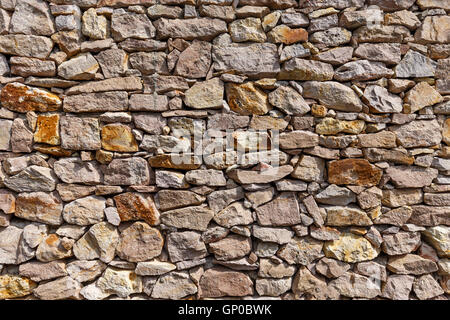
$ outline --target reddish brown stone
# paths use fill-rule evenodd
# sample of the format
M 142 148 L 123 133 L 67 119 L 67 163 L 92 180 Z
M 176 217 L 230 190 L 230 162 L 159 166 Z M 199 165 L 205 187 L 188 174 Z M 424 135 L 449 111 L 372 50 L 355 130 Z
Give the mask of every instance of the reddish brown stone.
M 172 155 L 160 155 L 149 158 L 149 163 L 151 167 L 160 168 L 178 169 L 183 170 L 191 170 L 198 169 L 201 164 L 201 160 L 196 157 L 187 155 L 183 156 L 177 157 L 172 158 Z
M 121 194 L 114 197 L 114 199 L 121 221 L 129 221 L 142 220 L 146 221 L 149 225 L 156 225 L 159 221 L 159 213 L 153 201 L 150 197 L 145 198 L 141 195 L 134 193 L 127 193 Z
M 249 277 L 246 274 L 219 267 L 214 267 L 216 268 L 209 269 L 205 272 L 200 280 L 199 287 L 200 285 L 200 295 L 202 298 L 211 297 L 209 298 L 218 297 L 246 296 L 253 294 L 253 283 Z
M 37 111 L 42 112 L 55 111 L 61 108 L 62 103 L 59 97 L 44 90 L 27 86 L 20 83 L 13 82 L 15 83 L 9 83 L 2 88 L 0 96 L 2 106 L 12 111 L 23 113 L 30 111 Z
M 340 185 L 350 184 L 353 185 L 370 186 L 377 185 L 381 178 L 382 174 L 382 170 L 370 164 L 367 160 L 361 159 L 347 159 L 343 160 L 339 160 L 333 161 L 329 164 L 328 175 L 328 179 L 330 183 Z

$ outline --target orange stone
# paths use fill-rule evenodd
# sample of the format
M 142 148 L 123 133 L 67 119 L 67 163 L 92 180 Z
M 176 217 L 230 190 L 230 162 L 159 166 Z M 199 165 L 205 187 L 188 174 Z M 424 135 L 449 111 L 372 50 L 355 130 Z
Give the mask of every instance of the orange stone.
M 254 83 L 250 82 L 246 82 L 248 83 L 240 84 L 228 83 L 226 87 L 228 102 L 230 109 L 242 115 L 263 115 L 270 111 L 271 107 L 268 101 L 268 97 L 266 93 L 260 89 L 255 87 Z
M 35 146 L 34 144 L 33 148 L 38 151 L 44 154 L 47 154 L 58 157 L 68 157 L 72 155 L 74 151 L 64 149 L 59 146 L 36 145 Z
M 197 157 L 189 155 L 173 155 L 167 154 L 169 155 L 159 155 L 149 158 L 149 163 L 151 167 L 158 168 L 164 168 L 186 170 L 191 170 L 198 169 L 201 164 L 201 160 Z
M 346 159 L 344 160 L 338 160 L 330 162 L 328 170 L 328 180 L 330 184 L 344 185 L 348 184 L 351 185 L 372 186 L 378 184 L 381 178 L 382 174 L 382 170 L 370 164 L 367 160 L 363 159 Z
M 52 115 L 38 115 L 37 120 L 37 127 L 36 131 L 34 135 L 34 142 L 44 143 L 52 145 L 60 145 L 59 125 L 59 121 L 60 117 L 57 113 Z
M 126 152 L 137 152 L 139 149 L 137 142 L 132 132 L 130 127 L 120 124 L 111 124 L 103 127 L 101 132 L 102 140 L 102 148 L 109 151 Z
M 153 226 L 159 223 L 159 212 L 156 207 L 151 197 L 149 196 L 145 198 L 142 195 L 128 192 L 115 196 L 114 199 L 120 218 L 122 222 L 129 221 L 143 220 L 149 224 L 149 225 Z
M 292 29 L 285 25 L 280 25 L 271 30 L 268 34 L 268 38 L 270 42 L 277 43 L 282 43 L 288 45 L 303 41 L 303 42 L 308 41 L 308 33 L 305 29 L 301 28 Z
M 55 111 L 60 109 L 62 104 L 61 99 L 57 96 L 47 91 L 25 85 L 20 83 L 15 82 L 6 84 L 2 89 L 0 95 L 1 105 L 12 111 L 23 113 L 31 111 L 37 111 L 42 112 Z

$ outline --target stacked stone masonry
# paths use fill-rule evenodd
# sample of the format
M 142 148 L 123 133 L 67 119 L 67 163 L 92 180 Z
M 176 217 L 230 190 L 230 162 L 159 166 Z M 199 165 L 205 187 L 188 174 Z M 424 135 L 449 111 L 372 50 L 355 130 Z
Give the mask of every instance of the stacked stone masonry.
M 0 0 L 0 299 L 206 299 L 225 298 L 256 299 L 449 299 L 450 285 L 450 0 L 19 0 Z M 231 148 L 216 149 L 206 157 L 196 152 L 199 147 L 220 146 L 231 130 Z M 185 152 L 185 162 L 175 162 L 175 150 Z M 193 138 L 198 130 L 205 138 L 200 143 Z M 193 136 L 181 137 L 178 133 L 187 131 Z

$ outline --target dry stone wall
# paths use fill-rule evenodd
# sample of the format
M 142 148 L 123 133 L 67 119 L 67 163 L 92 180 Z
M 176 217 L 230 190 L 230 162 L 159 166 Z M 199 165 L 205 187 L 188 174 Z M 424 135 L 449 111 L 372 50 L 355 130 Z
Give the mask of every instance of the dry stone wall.
M 5 0 L 0 0 L 0 299 L 204 299 L 225 297 L 299 299 L 448 299 L 450 283 L 450 21 L 448 0 Z

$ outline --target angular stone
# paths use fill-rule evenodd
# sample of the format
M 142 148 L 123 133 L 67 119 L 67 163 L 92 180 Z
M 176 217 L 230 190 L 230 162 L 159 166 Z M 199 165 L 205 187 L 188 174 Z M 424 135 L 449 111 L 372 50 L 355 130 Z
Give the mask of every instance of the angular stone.
M 450 257 L 450 227 L 442 225 L 441 226 L 437 226 L 429 228 L 422 232 L 422 234 L 427 242 L 428 242 L 435 248 L 437 252 L 440 257 Z
M 432 275 L 428 274 L 420 277 L 415 280 L 413 286 L 413 290 L 417 297 L 421 300 L 427 300 L 443 294 L 444 294 L 444 291 L 439 284 Z
M 82 26 L 81 30 L 83 34 L 91 39 L 96 40 L 106 39 L 109 35 L 110 32 L 107 18 L 102 15 L 98 15 L 95 8 L 90 8 L 83 13 L 82 20 Z
M 17 264 L 21 262 L 18 259 L 18 252 L 23 232 L 23 230 L 18 228 L 14 226 L 9 226 L 0 229 L 0 264 Z
M 286 25 L 280 25 L 273 28 L 267 35 L 269 42 L 276 43 L 282 43 L 286 45 L 290 45 L 299 42 L 304 42 L 308 40 L 308 33 L 305 29 L 301 28 L 291 28 Z
M 146 276 L 156 276 L 165 274 L 176 269 L 176 266 L 170 263 L 153 260 L 154 261 L 142 262 L 137 263 L 136 269 L 135 271 L 137 275 Z
M 257 183 L 255 184 L 265 183 L 269 183 L 274 181 L 279 180 L 290 174 L 293 170 L 292 166 L 288 165 L 286 165 L 279 167 L 273 167 L 264 171 L 259 171 L 243 170 L 239 169 L 233 170 L 228 173 L 228 177 L 232 179 L 241 184 L 250 184 Z
M 303 155 L 298 162 L 297 166 L 293 172 L 292 172 L 291 176 L 297 179 L 310 182 L 314 181 L 318 182 L 322 182 L 324 178 L 325 165 L 325 161 L 323 159 L 316 157 L 312 157 L 307 155 Z
M 33 137 L 34 142 L 38 142 L 53 145 L 60 145 L 59 123 L 60 117 L 58 114 L 52 114 L 50 115 L 38 115 L 37 119 L 36 130 Z
M 27 86 L 16 82 L 9 83 L 2 88 L 0 96 L 2 102 L 2 106 L 12 111 L 23 113 L 30 111 L 37 111 L 42 112 L 55 111 L 61 108 L 62 103 L 59 97 L 44 90 Z
M 230 107 L 233 111 L 238 113 L 242 115 L 250 115 L 254 114 L 259 115 L 263 115 L 267 113 L 271 108 L 268 102 L 268 97 L 266 93 L 260 89 L 255 87 L 253 82 L 248 82 L 243 84 L 239 84 L 227 83 L 226 88 L 227 96 Z
M 34 281 L 38 282 L 52 279 L 62 277 L 67 275 L 66 266 L 65 262 L 58 261 L 54 261 L 47 263 L 34 261 L 32 262 L 25 263 L 19 266 L 19 272 L 21 276 L 26 277 Z
M 425 17 L 421 26 L 417 30 L 414 36 L 417 41 L 421 43 L 450 43 L 450 36 L 448 32 L 450 23 L 450 17 L 443 15 L 440 16 L 429 16 Z
M 386 284 L 383 287 L 381 296 L 393 300 L 408 300 L 414 281 L 414 277 L 406 275 L 392 275 L 388 277 Z
M 437 177 L 438 173 L 437 169 L 429 168 L 414 167 L 400 166 L 392 166 L 387 169 L 386 173 L 391 179 L 395 186 L 399 188 L 420 188 L 431 185 L 432 181 Z
M 178 300 L 186 296 L 191 295 L 197 292 L 197 287 L 191 279 L 187 270 L 182 272 L 173 272 L 169 274 L 163 275 L 159 278 L 152 290 L 152 298 L 163 299 L 169 299 Z
M 63 217 L 66 222 L 71 224 L 82 225 L 80 226 L 95 224 L 100 222 L 103 220 L 104 214 L 103 212 L 106 207 L 106 199 L 100 197 L 94 196 L 91 196 L 79 199 L 78 199 L 64 206 Z
M 283 279 L 257 279 L 255 283 L 255 288 L 257 292 L 260 296 L 267 296 L 278 297 L 286 292 L 291 289 L 292 282 L 292 278 L 287 278 Z
M 346 44 L 350 42 L 352 36 L 351 32 L 343 28 L 339 27 L 333 27 L 323 31 L 319 31 L 314 33 L 309 37 L 311 42 L 334 47 L 340 46 Z
M 32 221 L 40 222 L 52 225 L 59 225 L 63 223 L 61 212 L 62 214 L 63 207 L 61 199 L 54 193 L 38 192 L 33 192 L 31 193 L 20 193 L 16 200 L 16 207 L 15 216 L 24 219 Z
M 302 83 L 303 91 L 303 97 L 319 100 L 320 103 L 330 108 L 341 111 L 352 112 L 359 112 L 362 108 L 362 103 L 354 91 L 350 88 L 340 83 L 329 81 L 322 82 L 314 81 Z
M 62 63 L 58 67 L 58 76 L 59 76 L 67 80 L 89 80 L 94 79 L 96 73 L 99 68 L 99 65 L 96 59 L 89 53 L 83 53 L 69 60 Z
M 195 109 L 222 108 L 223 104 L 224 84 L 219 78 L 215 78 L 202 82 L 198 82 L 185 92 L 184 102 L 187 106 Z
M 119 124 L 111 124 L 102 127 L 101 133 L 102 139 L 102 148 L 109 151 L 126 152 L 135 152 L 139 150 L 139 147 L 130 127 L 125 125 Z
M 343 296 L 354 298 L 363 298 L 372 299 L 381 294 L 381 283 L 375 279 L 367 277 L 352 272 L 348 272 L 340 277 L 330 282 L 329 286 L 333 288 L 339 292 Z
M 435 74 L 437 63 L 423 55 L 413 50 L 409 50 L 400 62 L 395 68 L 395 72 L 396 76 L 400 78 L 421 77 L 433 77 Z
M 53 47 L 53 41 L 47 37 L 32 35 L 13 34 L 9 35 L 0 35 L 0 53 L 29 57 L 40 58 L 44 59 L 48 57 Z
M 201 236 L 198 232 L 186 231 L 184 232 L 176 232 L 170 233 L 167 238 L 167 248 L 171 262 L 175 263 L 176 262 L 190 260 L 197 260 L 203 258 L 208 254 L 205 244 L 201 240 Z
M 223 190 L 214 191 L 207 196 L 208 203 L 210 208 L 216 213 L 227 207 L 230 204 L 235 201 L 242 200 L 245 196 L 243 190 L 240 186 L 236 188 Z
M 210 68 L 211 62 L 211 51 L 212 47 L 210 43 L 203 41 L 194 40 L 191 45 L 187 48 L 179 55 L 174 74 L 180 76 L 191 78 L 202 78 L 206 76 Z
M 276 77 L 280 69 L 278 52 L 276 44 L 263 43 L 265 44 L 234 44 L 229 46 L 219 47 L 213 47 L 212 53 L 215 70 L 219 72 L 235 70 L 237 74 L 241 74 L 253 78 Z
M 149 163 L 152 168 L 165 168 L 170 169 L 191 170 L 198 169 L 201 164 L 201 160 L 197 157 L 187 154 L 181 155 L 174 154 L 170 155 L 160 155 L 149 158 Z
M 341 206 L 345 206 L 352 202 L 356 202 L 356 197 L 354 193 L 350 190 L 344 187 L 340 187 L 333 184 L 322 191 L 315 196 L 316 201 L 320 203 L 325 204 Z
M 172 226 L 178 228 L 182 228 L 201 231 L 205 231 L 207 228 L 210 221 L 214 217 L 214 212 L 208 208 L 199 206 L 197 207 L 189 207 L 178 209 L 168 211 L 161 213 L 161 222 L 167 225 Z
M 271 242 L 281 244 L 285 244 L 290 242 L 294 235 L 294 233 L 286 228 L 273 228 L 261 227 L 257 225 L 253 225 L 253 236 L 259 239 L 264 242 Z
M 85 260 L 78 260 L 67 264 L 65 268 L 70 277 L 81 283 L 94 280 L 101 275 L 106 268 L 105 264 L 98 260 L 87 261 Z
M 38 285 L 33 281 L 28 278 L 14 275 L 5 274 L 0 276 L 0 298 L 1 300 L 18 298 L 26 296 L 32 293 L 34 288 Z
M 79 293 L 81 289 L 80 283 L 73 279 L 68 276 L 49 282 L 39 285 L 33 292 L 36 297 L 42 300 L 56 300 L 71 299 L 75 299 L 79 298 Z
M 189 206 L 193 206 L 202 204 L 206 199 L 205 197 L 196 194 L 190 191 L 164 190 L 160 190 L 157 194 L 155 198 L 158 204 L 158 206 L 161 211 L 165 211 L 173 209 L 176 209 Z
M 231 260 L 243 257 L 249 254 L 251 250 L 251 242 L 250 238 L 245 237 L 238 235 L 234 234 L 227 237 L 216 242 L 210 243 L 209 246 L 210 252 L 214 254 L 216 259 L 220 261 L 224 261 Z
M 263 226 L 288 226 L 298 224 L 301 222 L 300 214 L 297 200 L 294 194 L 291 195 L 287 194 L 288 195 L 283 195 L 272 201 L 266 204 L 256 208 L 257 219 L 259 224 Z
M 54 167 L 55 174 L 65 183 L 80 183 L 87 184 L 91 185 L 100 184 L 102 179 L 102 175 L 99 166 L 94 162 L 84 162 L 77 158 L 65 158 L 55 162 Z
M 435 104 L 443 101 L 443 97 L 432 87 L 428 83 L 424 82 L 421 82 L 418 84 L 406 94 L 405 99 L 404 113 L 413 113 L 426 107 L 431 106 Z
M 88 260 L 99 259 L 107 264 L 112 261 L 115 255 L 115 250 L 119 240 L 119 235 L 117 229 L 112 225 L 106 222 L 101 222 L 91 227 L 88 232 L 83 235 L 75 244 L 73 247 L 73 252 L 76 258 L 80 260 Z
M 382 171 L 376 167 L 370 164 L 367 160 L 359 159 L 347 159 L 343 160 L 334 161 L 330 162 L 328 170 L 328 179 L 330 183 L 337 184 L 352 184 L 366 186 L 372 186 L 377 184 L 380 180 L 382 175 Z
M 396 126 L 392 128 L 392 131 L 396 133 L 398 141 L 402 146 L 406 148 L 423 147 L 428 147 L 440 144 L 442 138 L 440 126 L 436 120 L 426 121 L 428 120 L 416 120 L 403 125 Z
M 224 227 L 229 228 L 238 225 L 247 225 L 252 224 L 253 220 L 251 211 L 245 208 L 241 202 L 236 202 L 217 213 L 214 217 L 214 221 L 218 224 Z
M 310 148 L 319 145 L 319 135 L 315 134 L 308 131 L 304 131 L 298 130 L 300 131 L 294 131 L 280 134 L 279 141 L 281 149 L 291 149 L 306 148 Z
M 350 269 L 350 265 L 341 261 L 331 259 L 324 257 L 316 264 L 316 270 L 321 274 L 327 277 L 328 278 L 337 278 L 344 274 Z
M 436 263 L 430 260 L 422 258 L 418 255 L 410 254 L 389 257 L 387 265 L 388 270 L 396 274 L 407 274 L 418 275 L 435 272 L 438 269 Z
M 358 46 L 354 53 L 356 57 L 369 60 L 383 62 L 389 65 L 392 64 L 398 64 L 401 60 L 401 55 L 400 44 L 394 43 L 374 43 L 376 44 L 368 43 L 363 43 Z
M 206 270 L 200 279 L 199 286 L 199 293 L 202 298 L 234 297 L 239 297 L 253 294 L 253 282 L 246 274 L 219 267 L 214 267 L 214 268 Z
M 11 150 L 11 144 L 10 146 L 11 138 L 11 130 L 13 123 L 13 121 L 0 119 L 0 150 Z
M 284 263 L 277 264 L 273 262 L 269 259 L 261 259 L 260 262 L 260 267 L 259 269 L 258 276 L 266 278 L 274 278 L 278 279 L 293 276 L 295 272 L 295 267 Z
M 155 34 L 155 29 L 151 22 L 145 14 L 140 14 L 118 10 L 113 12 L 111 19 L 111 32 L 113 37 L 115 41 L 122 41 L 128 38 L 147 39 L 154 38 Z M 129 28 L 131 24 L 134 28 Z
M 124 260 L 132 262 L 140 262 L 149 260 L 160 255 L 164 244 L 164 239 L 158 230 L 150 227 L 148 224 L 141 222 L 136 222 L 124 229 L 121 233 L 119 241 L 116 250 L 119 257 Z
M 310 111 L 310 107 L 304 100 L 302 96 L 294 89 L 290 87 L 285 86 L 281 86 L 274 91 L 269 94 L 269 102 L 274 106 L 280 109 L 289 115 L 303 115 Z
M 384 77 L 390 78 L 395 73 L 390 69 L 385 67 L 385 64 L 381 62 L 374 62 L 366 60 L 359 60 L 350 62 L 349 62 L 338 68 L 335 73 L 335 79 L 339 81 L 346 81 L 353 80 L 362 81 L 378 79 Z
M 372 225 L 372 222 L 365 212 L 357 208 L 347 207 L 326 207 L 327 216 L 326 225 L 333 226 L 368 226 Z
M 11 74 L 19 75 L 24 77 L 31 76 L 51 77 L 55 76 L 56 72 L 55 62 L 51 61 L 42 60 L 33 58 L 21 57 L 11 57 L 10 61 L 11 69 Z
M 267 38 L 262 27 L 260 19 L 251 17 L 249 18 L 236 20 L 229 24 L 229 29 L 230 35 L 234 43 L 235 42 L 264 42 Z
M 53 18 L 50 12 L 48 4 L 44 1 L 40 0 L 24 0 L 18 2 L 14 9 L 14 12 L 11 18 L 9 31 L 12 33 L 18 33 L 32 35 L 30 34 L 50 36 L 55 32 L 55 27 Z
M 4 180 L 4 185 L 8 188 L 13 190 L 17 192 L 39 192 L 37 191 L 50 192 L 55 190 L 56 184 L 56 177 L 53 173 L 53 171 L 49 168 L 33 165 L 28 167 L 19 173 L 13 176 L 9 177 Z
M 159 39 L 176 38 L 181 38 L 187 40 L 192 40 L 196 39 L 208 41 L 211 40 L 219 34 L 227 32 L 227 26 L 225 22 L 219 19 L 203 18 L 185 19 L 187 20 L 175 19 L 170 19 L 161 18 L 154 23 L 157 31 Z
M 142 195 L 128 192 L 115 196 L 114 199 L 118 212 L 121 221 L 123 222 L 127 221 L 142 220 L 146 221 L 150 226 L 156 225 L 159 221 L 159 213 L 153 201 L 150 197 L 145 197 Z
M 69 112 L 93 112 L 116 111 L 123 111 L 127 110 L 128 104 L 128 96 L 126 92 L 122 91 L 115 91 L 111 92 L 107 92 L 95 93 L 76 95 L 67 96 L 64 100 L 64 111 Z
M 334 71 L 332 65 L 322 62 L 303 59 L 298 58 L 294 58 L 284 63 L 279 75 L 279 79 L 284 80 L 297 80 L 306 81 L 310 80 L 315 81 L 325 81 L 333 79 Z
M 3 213 L 8 214 L 14 213 L 16 210 L 16 199 L 14 195 L 12 193 L 5 190 L 0 190 L 0 209 Z
M 36 257 L 39 261 L 46 262 L 67 258 L 72 256 L 72 248 L 75 241 L 71 239 L 64 237 L 60 237 L 55 234 L 51 234 L 46 237 L 43 240 L 39 245 L 36 251 Z
M 308 237 L 301 237 L 303 238 L 294 237 L 290 242 L 277 251 L 277 256 L 286 261 L 289 264 L 296 264 L 307 265 L 311 263 L 315 260 L 323 256 L 322 247 L 323 243 L 312 238 Z
M 323 249 L 326 257 L 331 258 L 350 263 L 354 263 L 358 262 L 371 260 L 377 257 L 380 251 L 380 250 L 372 245 L 366 238 L 350 233 L 342 233 L 338 240 L 330 241 L 325 243 Z
M 324 135 L 335 135 L 342 132 L 347 133 L 354 134 L 358 134 L 362 132 L 365 126 L 364 121 L 360 120 L 347 121 L 345 120 L 339 120 L 332 118 L 327 117 L 320 122 L 316 126 L 316 133 Z
M 370 85 L 365 88 L 363 98 L 364 96 L 365 101 L 369 106 L 372 112 L 377 113 L 399 113 L 403 110 L 402 100 L 399 96 L 389 93 L 386 88 L 376 85 Z
M 128 270 L 123 270 L 115 268 L 109 267 L 105 271 L 101 277 L 97 280 L 96 285 L 106 296 L 113 294 L 117 295 L 121 298 L 125 298 L 134 293 L 139 293 L 143 290 L 141 277 L 137 276 L 134 271 Z
M 103 80 L 86 82 L 76 86 L 69 88 L 66 92 L 67 96 L 68 95 L 87 93 L 103 92 L 112 91 L 124 91 L 128 90 L 130 91 L 141 90 L 143 86 L 141 78 L 131 76 L 125 77 L 111 78 Z M 110 110 L 104 110 L 107 111 L 112 111 Z M 123 104 L 123 102 L 120 103 Z
M 422 190 L 418 189 L 395 189 L 391 190 L 383 190 L 382 204 L 391 207 L 398 207 L 422 203 L 423 195 Z
M 105 184 L 112 185 L 145 185 L 149 184 L 150 180 L 150 175 L 148 163 L 144 159 L 140 158 L 132 157 L 134 158 L 122 159 L 115 159 L 110 163 L 106 169 L 105 174 Z

